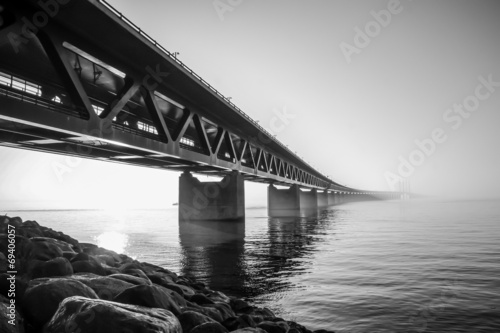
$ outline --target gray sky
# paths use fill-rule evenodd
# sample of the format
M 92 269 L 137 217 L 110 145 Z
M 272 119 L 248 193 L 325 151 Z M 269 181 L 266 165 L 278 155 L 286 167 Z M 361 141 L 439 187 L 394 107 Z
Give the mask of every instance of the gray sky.
M 111 4 L 170 51 L 180 52 L 179 58 L 251 116 L 269 129 L 307 161 L 339 183 L 358 188 L 387 190 L 395 176 L 409 176 L 413 190 L 421 193 L 463 196 L 493 196 L 500 187 L 499 123 L 500 119 L 500 2 L 493 0 L 465 1 L 453 0 L 431 1 L 402 0 L 398 3 L 393 1 L 257 0 L 230 1 L 170 0 L 111 0 Z M 0 199 L 7 207 L 28 206 L 67 206 L 61 202 L 72 192 L 78 192 L 86 206 L 93 207 L 109 197 L 119 198 L 139 207 L 163 207 L 176 199 L 178 174 L 88 161 L 79 162 L 61 177 L 54 170 L 54 165 L 68 162 L 62 157 L 0 148 Z M 283 128 L 273 128 L 271 119 L 284 110 L 293 116 Z M 260 199 L 265 188 L 247 184 L 249 201 Z M 159 179 L 164 189 L 159 197 L 155 191 L 151 196 L 146 195 L 148 180 L 153 184 Z M 124 173 L 147 181 L 124 185 Z M 142 200 L 121 193 L 141 193 Z M 99 182 L 93 179 L 97 172 L 101 175 Z M 37 203 L 40 194 L 45 202 Z M 409 161 L 402 167 L 401 159 Z

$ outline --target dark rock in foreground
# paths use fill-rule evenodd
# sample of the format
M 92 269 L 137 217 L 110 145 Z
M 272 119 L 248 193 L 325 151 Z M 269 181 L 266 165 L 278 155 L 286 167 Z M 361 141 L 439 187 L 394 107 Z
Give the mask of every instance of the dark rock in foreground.
M 91 333 L 147 333 L 152 332 L 179 333 L 223 333 L 227 332 L 246 333 L 313 333 L 297 323 L 277 318 L 269 309 L 255 307 L 247 302 L 210 289 L 203 284 L 190 277 L 180 276 L 167 269 L 147 263 L 139 262 L 125 255 L 101 248 L 93 244 L 82 243 L 63 233 L 41 226 L 35 221 L 22 222 L 21 218 L 0 216 L 0 321 L 1 332 L 53 333 L 68 332 Z M 15 268 L 18 272 L 15 278 L 16 294 L 15 310 L 8 310 L 12 296 L 8 295 L 10 281 L 6 273 L 9 262 L 9 244 L 15 243 Z M 15 325 L 9 324 L 9 312 L 14 319 Z M 15 229 L 15 236 L 8 236 Z

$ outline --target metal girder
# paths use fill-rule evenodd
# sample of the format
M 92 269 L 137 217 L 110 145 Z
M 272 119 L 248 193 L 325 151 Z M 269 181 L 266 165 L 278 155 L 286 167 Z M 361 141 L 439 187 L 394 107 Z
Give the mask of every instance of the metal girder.
M 7 130 L 10 124 L 21 124 L 25 131 L 38 131 L 41 141 L 31 143 L 0 141 L 0 145 L 4 144 L 28 149 L 72 154 L 59 145 L 43 146 L 43 139 L 57 139 L 67 142 L 76 136 L 82 138 L 78 145 L 92 147 L 87 154 L 73 153 L 81 157 L 105 159 L 117 162 L 158 168 L 218 173 L 238 170 L 247 178 L 255 181 L 318 188 L 349 189 L 331 181 L 309 165 L 282 144 L 172 55 L 114 11 L 102 0 L 82 0 L 65 7 L 54 17 L 49 18 L 50 24 L 41 28 L 29 43 L 39 42 L 45 54 L 31 54 L 27 51 L 20 57 L 11 56 L 8 43 L 0 44 L 0 59 L 10 58 L 6 65 L 0 64 L 0 75 L 5 71 L 17 79 L 36 86 L 41 92 L 55 88 L 55 83 L 44 80 L 37 74 L 39 64 L 53 69 L 61 79 L 72 103 L 46 99 L 40 95 L 20 90 L 13 86 L 0 85 L 0 130 Z M 44 10 L 35 0 L 8 1 L 8 8 L 16 13 L 18 20 L 6 28 L 21 30 L 24 23 L 20 18 L 27 17 L 35 10 Z M 85 53 L 76 56 L 79 68 L 72 65 L 68 50 L 64 43 L 69 40 L 77 50 Z M 91 79 L 87 79 L 82 73 L 79 56 L 91 65 Z M 186 133 L 199 138 L 199 147 L 194 142 L 180 143 Z M 205 129 L 202 119 L 218 129 L 214 137 Z M 223 144 L 231 159 L 219 155 Z M 155 94 L 165 96 L 164 105 L 160 105 Z M 91 146 L 88 142 L 104 142 L 106 146 Z M 243 163 L 253 167 L 242 165 L 242 160 L 249 154 L 251 160 Z M 96 104 L 104 106 L 98 115 Z M 118 119 L 124 113 L 130 120 Z M 235 147 L 233 135 L 239 144 Z M 117 73 L 125 74 L 120 80 Z M 108 96 L 115 96 L 110 103 Z M 80 117 L 71 115 L 80 113 Z

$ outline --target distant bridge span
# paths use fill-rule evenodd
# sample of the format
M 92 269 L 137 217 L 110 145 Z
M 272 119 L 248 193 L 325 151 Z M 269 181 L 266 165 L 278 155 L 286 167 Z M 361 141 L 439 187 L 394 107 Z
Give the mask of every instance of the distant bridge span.
M 399 194 L 388 192 L 369 192 L 340 185 L 319 172 L 300 158 L 209 84 L 115 9 L 102 0 L 56 1 L 10 0 L 1 2 L 0 37 L 0 145 L 162 169 L 222 176 L 236 172 L 244 180 L 349 194 L 391 199 Z

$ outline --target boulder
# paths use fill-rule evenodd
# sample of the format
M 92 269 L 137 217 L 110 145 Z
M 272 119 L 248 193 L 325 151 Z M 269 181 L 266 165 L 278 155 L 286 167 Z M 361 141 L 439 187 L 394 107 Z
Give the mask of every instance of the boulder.
M 234 311 L 232 310 L 228 304 L 220 302 L 219 302 L 212 304 L 207 304 L 202 306 L 205 307 L 213 308 L 217 310 L 218 310 L 222 317 L 222 320 L 225 320 L 231 317 L 234 317 L 235 315 Z
M 251 316 L 245 314 L 238 317 L 233 317 L 235 316 L 226 319 L 222 322 L 223 326 L 227 328 L 230 331 L 243 328 L 255 328 L 257 325 L 255 321 L 253 320 Z
M 177 317 L 181 325 L 182 329 L 182 331 L 188 333 L 195 327 L 204 323 L 208 323 L 215 322 L 210 318 L 204 315 L 194 311 L 185 311 Z
M 21 303 L 23 311 L 27 320 L 34 325 L 39 327 L 47 323 L 56 311 L 61 301 L 70 296 L 83 296 L 89 298 L 98 298 L 95 292 L 90 288 L 84 284 L 73 279 L 65 278 L 54 278 L 50 279 L 37 279 L 30 281 Z
M 23 223 L 23 227 L 36 228 L 40 228 L 40 226 L 37 221 L 28 220 Z
M 71 278 L 75 279 L 81 282 L 91 288 L 97 295 L 101 299 L 108 300 L 112 300 L 118 295 L 122 292 L 129 288 L 133 287 L 134 285 L 128 282 L 121 280 L 112 278 L 109 276 L 100 276 L 95 274 L 87 273 L 84 274 L 80 273 L 72 276 Z
M 108 277 L 120 280 L 125 281 L 134 285 L 152 285 L 151 281 L 148 279 L 146 279 L 126 274 L 122 274 L 118 273 L 116 274 L 112 274 Z
M 91 273 L 103 276 L 107 274 L 105 270 L 98 262 L 94 261 L 75 261 L 71 263 L 71 264 L 75 273 Z
M 176 315 L 181 314 L 181 309 L 177 302 L 168 294 L 159 287 L 155 286 L 141 285 L 134 286 L 125 290 L 116 296 L 113 301 L 126 304 L 165 309 L 170 311 Z
M 60 248 L 62 252 L 72 252 L 72 253 L 76 252 L 74 249 L 73 245 L 70 244 L 64 241 L 57 239 L 45 237 L 34 237 L 30 239 L 33 242 L 37 242 L 39 241 L 52 243 L 53 244 Z
M 230 301 L 230 305 L 234 312 L 238 314 L 241 313 L 248 313 L 252 311 L 253 309 L 247 302 L 241 299 L 232 298 Z
M 192 329 L 189 333 L 228 333 L 228 330 L 223 326 L 219 323 L 215 322 L 210 322 L 212 323 L 205 323 L 197 326 Z
M 285 333 L 287 332 L 289 328 L 287 324 L 283 322 L 278 322 L 264 321 L 260 323 L 256 326 L 264 330 L 269 333 Z
M 24 258 L 29 261 L 32 260 L 36 260 L 47 261 L 59 257 L 63 257 L 63 252 L 58 245 L 56 245 L 54 240 L 39 239 L 34 241 L 30 240 L 25 249 Z
M 267 333 L 266 331 L 260 328 L 254 328 L 248 327 L 250 328 L 243 328 L 232 331 L 230 332 L 233 333 Z
M 77 332 L 108 333 L 116 332 L 125 333 L 182 333 L 181 325 L 177 319 L 170 311 L 163 309 L 134 306 L 102 300 L 98 300 L 81 297 L 69 297 L 62 302 L 57 311 L 45 328 L 44 333 Z
M 0 301 L 0 332 L 5 333 L 24 333 L 24 321 L 21 315 L 16 309 L 16 305 L 11 305 L 10 300 L 2 297 Z
M 28 272 L 31 277 L 34 278 L 52 277 L 73 275 L 73 269 L 71 263 L 67 259 L 62 257 L 58 257 L 47 261 L 38 261 L 37 264 L 32 267 L 30 272 Z
M 199 294 L 199 293 L 194 295 L 189 299 L 191 303 L 192 302 L 193 302 L 199 305 L 212 304 L 216 304 L 206 296 L 203 294 Z
M 195 293 L 194 289 L 190 288 L 190 287 L 179 284 L 174 284 L 168 283 L 161 286 L 172 290 L 175 291 L 181 295 L 185 298 L 189 299 L 191 297 L 195 295 Z
M 188 304 L 188 305 L 185 310 L 194 311 L 200 313 L 209 317 L 215 321 L 218 322 L 222 322 L 223 318 L 221 314 L 217 309 L 199 306 L 195 304 Z

